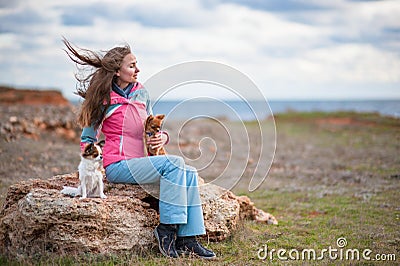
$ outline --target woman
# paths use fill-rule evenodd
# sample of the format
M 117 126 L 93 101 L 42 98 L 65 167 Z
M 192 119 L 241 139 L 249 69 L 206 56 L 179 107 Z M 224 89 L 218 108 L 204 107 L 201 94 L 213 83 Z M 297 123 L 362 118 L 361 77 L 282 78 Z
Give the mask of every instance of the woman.
M 205 230 L 201 202 L 198 189 L 198 176 L 195 169 L 186 165 L 181 157 L 175 156 L 145 156 L 143 146 L 144 122 L 148 115 L 152 114 L 148 92 L 137 80 L 138 71 L 136 57 L 132 54 L 129 46 L 116 47 L 108 51 L 104 56 L 86 49 L 74 48 L 68 40 L 63 41 L 67 48 L 66 53 L 77 64 L 94 68 L 94 72 L 84 77 L 75 76 L 80 83 L 77 94 L 84 98 L 78 118 L 78 122 L 83 129 L 81 137 L 81 147 L 88 142 L 95 142 L 100 131 L 104 134 L 106 142 L 103 151 L 103 163 L 108 181 L 115 183 L 143 184 L 160 182 L 160 199 L 159 203 L 160 223 L 154 231 L 161 253 L 166 256 L 175 258 L 182 254 L 193 254 L 203 258 L 215 258 L 214 252 L 205 248 L 196 240 L 196 236 L 205 234 Z M 167 142 L 164 133 L 146 139 L 147 144 L 151 145 L 155 149 L 162 146 Z

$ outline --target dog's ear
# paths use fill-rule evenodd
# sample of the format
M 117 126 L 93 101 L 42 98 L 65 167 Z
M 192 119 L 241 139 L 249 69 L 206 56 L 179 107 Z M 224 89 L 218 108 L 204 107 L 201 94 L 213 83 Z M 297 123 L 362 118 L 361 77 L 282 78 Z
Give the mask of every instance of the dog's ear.
M 86 143 L 83 153 L 85 155 L 87 155 L 91 153 L 94 146 L 94 144 L 92 143 L 88 143 L 87 145 Z
M 145 125 L 149 124 L 148 123 L 154 119 L 154 116 L 153 115 L 149 115 L 146 120 Z
M 160 120 L 163 120 L 165 116 L 164 114 L 159 114 L 161 115 L 156 115 L 156 118 Z
M 102 140 L 98 142 L 97 145 L 98 145 L 102 148 L 103 148 L 105 144 L 105 140 Z

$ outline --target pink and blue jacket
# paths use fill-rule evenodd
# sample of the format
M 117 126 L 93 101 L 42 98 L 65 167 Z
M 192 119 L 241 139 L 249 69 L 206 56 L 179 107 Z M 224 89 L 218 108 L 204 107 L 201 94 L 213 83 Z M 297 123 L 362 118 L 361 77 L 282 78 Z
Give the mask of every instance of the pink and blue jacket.
M 100 128 L 96 130 L 92 127 L 85 127 L 82 132 L 81 139 L 81 149 L 87 142 L 96 142 L 99 137 L 99 133 L 102 132 L 105 138 L 105 144 L 103 148 L 103 163 L 104 167 L 116 162 L 133 158 L 137 158 L 146 156 L 144 148 L 144 141 L 143 137 L 144 127 L 144 122 L 148 115 L 152 114 L 149 96 L 147 90 L 139 83 L 135 83 L 126 98 L 111 90 L 111 104 L 107 110 L 106 115 Z

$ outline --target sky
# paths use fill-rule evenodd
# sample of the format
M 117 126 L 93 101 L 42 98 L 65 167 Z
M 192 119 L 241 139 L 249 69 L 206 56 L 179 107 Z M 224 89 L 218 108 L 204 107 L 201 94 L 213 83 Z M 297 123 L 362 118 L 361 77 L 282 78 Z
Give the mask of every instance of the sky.
M 400 1 L 324 0 L 173 0 L 166 1 L 160 0 L 127 1 L 123 0 L 98 1 L 90 0 L 0 0 L 0 84 L 21 87 L 61 90 L 64 96 L 73 100 L 78 98 L 73 93 L 77 85 L 74 75 L 77 71 L 75 64 L 68 58 L 63 50 L 62 35 L 80 47 L 102 52 L 118 45 L 129 44 L 137 58 L 140 71 L 139 80 L 143 83 L 162 70 L 180 63 L 195 61 L 209 61 L 227 65 L 239 71 L 251 79 L 264 96 L 269 99 L 400 99 Z M 196 97 L 196 88 L 189 91 Z

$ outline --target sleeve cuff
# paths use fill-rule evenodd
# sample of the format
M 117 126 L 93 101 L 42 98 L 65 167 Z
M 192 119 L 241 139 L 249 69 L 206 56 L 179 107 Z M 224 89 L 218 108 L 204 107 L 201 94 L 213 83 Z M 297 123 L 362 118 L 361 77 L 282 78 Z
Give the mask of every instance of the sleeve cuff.
M 165 143 L 163 144 L 166 145 L 168 144 L 170 139 L 169 134 L 165 131 L 161 131 L 161 133 L 167 136 L 167 139 Z

